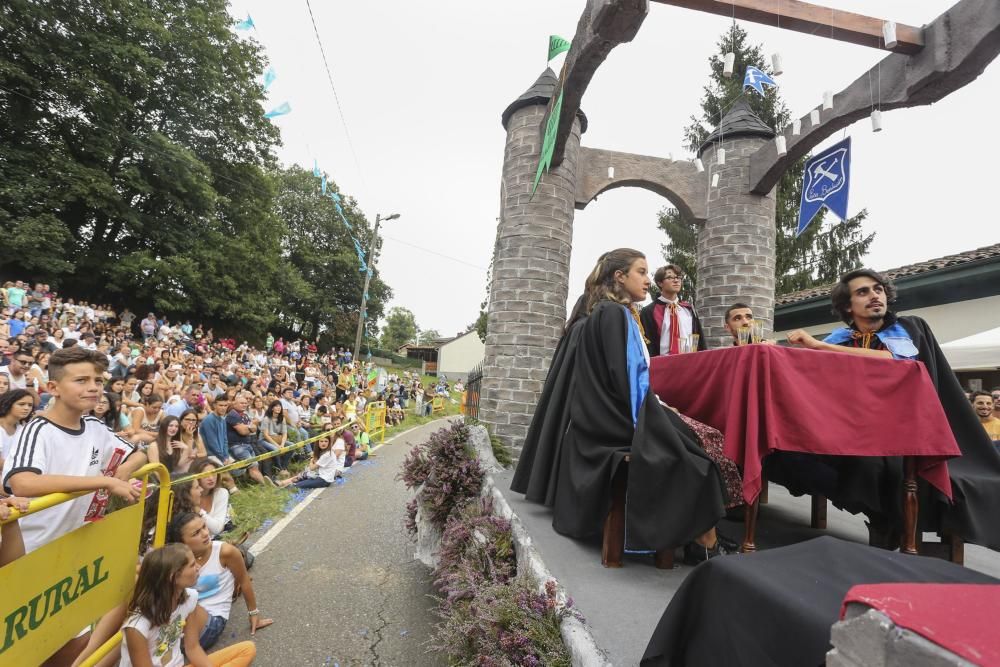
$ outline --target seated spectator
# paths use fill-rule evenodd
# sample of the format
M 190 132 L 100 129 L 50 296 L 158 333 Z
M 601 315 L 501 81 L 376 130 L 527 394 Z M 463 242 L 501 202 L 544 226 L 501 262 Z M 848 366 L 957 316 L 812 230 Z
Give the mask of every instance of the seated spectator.
M 143 445 L 155 442 L 164 416 L 162 410 L 163 398 L 158 394 L 150 393 L 145 395 L 140 399 L 141 407 L 132 411 L 129 428 L 131 441 Z
M 19 343 L 14 343 L 9 365 L 0 367 L 0 374 L 4 374 L 8 377 L 9 383 L 9 387 L 13 389 L 24 389 L 28 387 L 28 377 L 27 372 L 35 361 L 33 356 L 27 351 L 21 349 Z
M 209 616 L 198 638 L 199 645 L 206 650 L 214 646 L 225 630 L 235 596 L 242 593 L 249 615 L 251 637 L 259 630 L 269 626 L 274 622 L 260 616 L 253 584 L 246 568 L 242 554 L 236 547 L 228 543 L 210 540 L 205 520 L 197 514 L 185 513 L 174 518 L 168 530 L 168 542 L 181 543 L 189 547 L 201 569 L 198 574 L 196 587 L 199 593 L 199 604 Z
M 8 457 L 35 408 L 35 397 L 26 389 L 14 389 L 0 394 L 0 468 Z
M 121 413 L 115 396 L 110 392 L 104 392 L 91 414 L 99 419 L 113 432 L 120 437 L 127 438 L 130 433 L 129 428 L 130 420 Z
M 154 446 L 149 446 L 147 454 L 152 463 L 162 463 L 173 476 L 186 473 L 195 457 L 188 446 L 180 439 L 180 420 L 173 416 L 166 416 L 160 422 Z
M 256 653 L 256 646 L 250 641 L 240 642 L 207 656 L 200 642 L 198 631 L 204 622 L 205 608 L 206 600 L 199 598 L 199 592 L 191 587 L 198 585 L 201 578 L 199 564 L 191 549 L 182 544 L 170 544 L 150 552 L 143 560 L 128 608 L 128 616 L 123 626 L 123 646 L 120 663 L 122 667 L 161 665 L 225 665 L 235 667 L 245 667 L 252 663 Z M 252 616 L 251 627 L 264 627 L 262 623 L 254 624 Z
M 207 528 L 213 538 L 233 527 L 231 519 L 229 498 L 231 493 L 222 485 L 221 475 L 217 474 L 199 478 L 196 482 L 201 486 L 200 505 L 200 515 L 205 520 Z M 189 471 L 193 474 L 207 473 L 216 469 L 216 464 L 207 458 L 194 461 Z
M 278 486 L 284 487 L 292 485 L 302 489 L 327 487 L 334 482 L 336 478 L 340 476 L 343 468 L 343 461 L 338 459 L 336 452 L 331 447 L 331 438 L 325 435 L 313 443 L 313 450 L 312 459 L 306 470 L 299 474 L 281 481 Z
M 232 407 L 225 418 L 227 441 L 231 459 L 242 461 L 254 457 L 253 442 L 256 438 L 258 427 L 257 422 L 252 422 L 246 413 L 248 402 L 245 395 L 239 393 L 232 402 Z M 248 467 L 248 474 L 250 478 L 259 483 L 274 484 L 271 479 L 263 475 L 256 461 Z
M 188 447 L 194 458 L 203 458 L 208 456 L 207 450 L 200 436 L 198 428 L 200 421 L 197 410 L 189 409 L 179 416 L 180 426 L 179 439 Z
M 288 426 L 285 419 L 283 406 L 281 401 L 275 400 L 270 403 L 260 424 L 260 433 L 265 447 L 272 452 L 288 445 Z M 287 468 L 291 455 L 291 453 L 277 457 L 277 466 L 282 469 Z

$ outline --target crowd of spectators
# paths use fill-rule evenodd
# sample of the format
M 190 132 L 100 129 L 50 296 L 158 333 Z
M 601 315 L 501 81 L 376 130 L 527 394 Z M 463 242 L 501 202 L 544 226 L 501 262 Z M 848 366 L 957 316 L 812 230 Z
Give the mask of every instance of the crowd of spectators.
M 3 469 L 0 518 L 9 516 L 11 506 L 24 510 L 27 499 L 59 491 L 95 491 L 90 495 L 5 525 L 0 536 L 0 566 L 104 515 L 112 495 L 133 503 L 141 488 L 128 477 L 146 462 L 161 462 L 175 480 L 200 473 L 199 479 L 175 481 L 169 540 L 185 546 L 165 561 L 158 555 L 156 568 L 182 572 L 191 554 L 203 574 L 211 571 L 211 592 L 196 578 L 190 589 L 199 610 L 196 644 L 206 651 L 214 645 L 226 624 L 235 590 L 246 598 L 252 633 L 272 622 L 260 616 L 249 576 L 247 554 L 231 544 L 234 520 L 230 499 L 243 483 L 310 488 L 329 486 L 353 463 L 373 455 L 366 426 L 369 405 L 384 402 L 387 426 L 400 423 L 408 412 L 430 415 L 434 396 L 451 397 L 446 378 L 425 387 L 417 373 L 394 374 L 355 359 L 343 348 L 320 352 L 316 341 L 275 339 L 269 334 L 263 348 L 215 336 L 213 329 L 148 313 L 141 318 L 125 309 L 62 298 L 46 285 L 15 281 L 0 288 L 0 464 Z M 70 664 L 82 653 L 91 652 L 125 623 L 127 650 L 122 650 L 124 665 L 167 618 L 149 618 L 142 601 L 134 598 L 57 652 L 50 664 Z M 339 428 L 348 427 L 318 438 L 310 446 L 214 475 L 217 469 Z M 150 553 L 151 524 L 144 528 L 140 558 Z M 150 658 L 155 662 L 163 657 L 149 639 Z M 297 455 L 304 460 L 300 473 L 290 473 Z M 147 498 L 147 520 L 152 520 L 155 497 Z

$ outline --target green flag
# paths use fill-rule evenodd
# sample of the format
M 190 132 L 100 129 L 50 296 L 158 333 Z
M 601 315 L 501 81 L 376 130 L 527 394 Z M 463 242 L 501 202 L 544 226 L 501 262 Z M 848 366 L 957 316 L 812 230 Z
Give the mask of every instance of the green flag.
M 536 173 L 532 190 L 532 196 L 537 188 L 543 169 L 546 173 L 549 169 L 554 151 L 556 136 L 559 124 L 559 120 L 563 98 L 563 91 L 561 91 L 552 109 L 545 129 L 538 167 Z
M 570 42 L 556 35 L 550 35 L 549 40 L 548 55 L 547 62 L 551 61 L 556 56 L 569 50 L 571 46 Z

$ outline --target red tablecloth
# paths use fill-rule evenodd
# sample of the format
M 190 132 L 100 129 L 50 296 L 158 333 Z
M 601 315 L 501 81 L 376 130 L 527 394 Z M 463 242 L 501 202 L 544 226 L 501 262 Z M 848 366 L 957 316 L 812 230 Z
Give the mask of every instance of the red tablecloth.
M 761 488 L 762 459 L 774 450 L 833 455 L 870 456 L 917 456 L 917 473 L 951 499 L 951 487 L 946 460 L 961 454 L 932 383 L 922 363 L 768 345 L 748 345 L 651 359 L 650 387 L 665 402 L 686 414 L 721 431 L 725 435 L 724 454 L 743 467 L 743 493 L 746 503 L 754 502 Z
M 884 613 L 898 626 L 908 629 L 978 665 L 1000 665 L 1000 635 L 995 630 L 996 620 L 1000 614 L 1000 585 L 974 584 L 895 584 L 856 585 L 847 592 L 841 612 L 842 619 L 848 603 L 859 602 Z

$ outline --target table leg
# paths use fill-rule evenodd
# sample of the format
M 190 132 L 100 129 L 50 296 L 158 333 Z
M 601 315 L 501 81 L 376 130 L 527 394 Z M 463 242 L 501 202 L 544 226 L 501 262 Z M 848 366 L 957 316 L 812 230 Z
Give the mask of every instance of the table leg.
M 745 506 L 745 534 L 743 542 L 740 549 L 741 553 L 751 553 L 756 551 L 755 540 L 755 535 L 757 518 L 760 500 L 759 494 L 754 502 Z
M 907 455 L 904 459 L 904 518 L 904 522 L 901 549 L 901 553 L 917 554 L 916 539 L 918 509 L 916 471 L 916 459 Z

